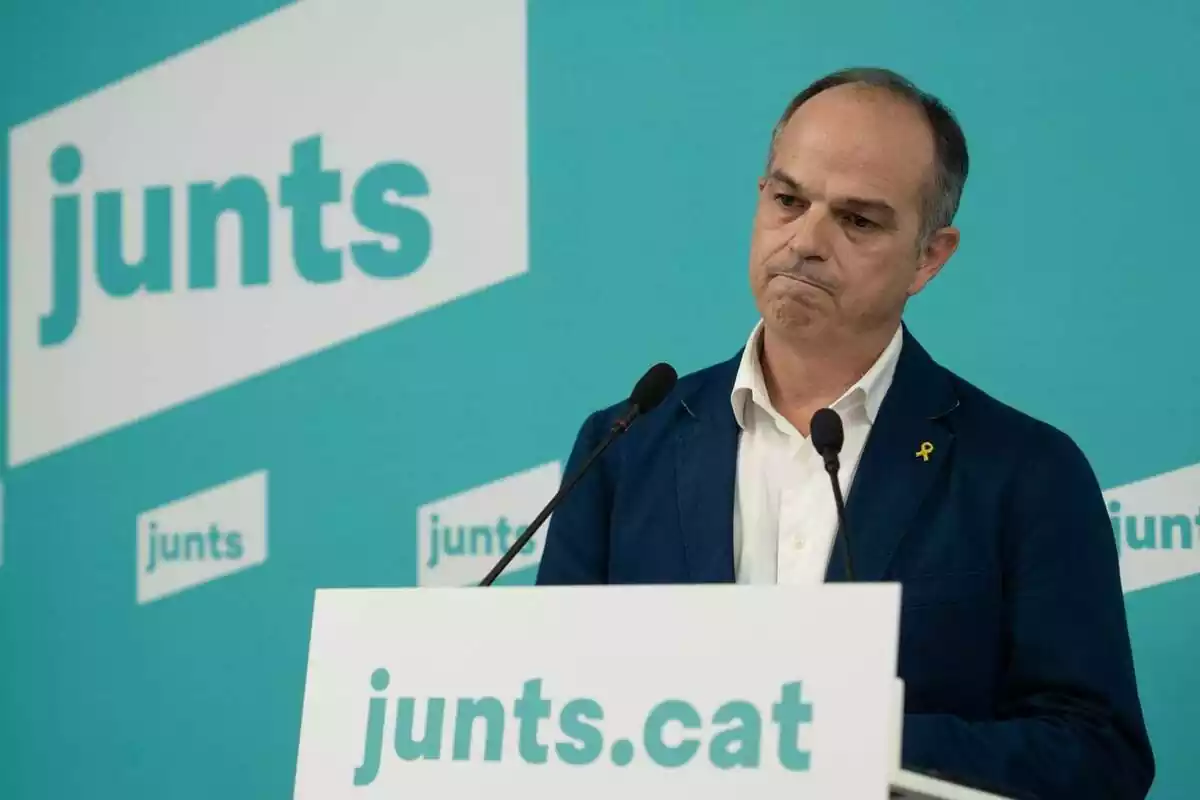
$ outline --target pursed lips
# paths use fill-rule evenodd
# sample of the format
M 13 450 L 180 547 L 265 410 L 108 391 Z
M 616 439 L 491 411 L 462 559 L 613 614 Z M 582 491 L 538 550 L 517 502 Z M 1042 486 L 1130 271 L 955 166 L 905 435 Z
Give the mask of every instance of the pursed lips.
M 773 274 L 812 286 L 821 290 L 832 296 L 834 291 L 828 286 L 812 279 L 806 276 L 797 275 L 791 272 L 780 271 Z

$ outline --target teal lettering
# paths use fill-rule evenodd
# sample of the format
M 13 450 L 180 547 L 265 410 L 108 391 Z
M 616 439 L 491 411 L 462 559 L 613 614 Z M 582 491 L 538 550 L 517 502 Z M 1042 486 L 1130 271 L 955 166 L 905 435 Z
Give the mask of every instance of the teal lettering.
M 484 761 L 498 761 L 501 757 L 503 741 L 505 709 L 502 703 L 494 697 L 485 697 L 480 699 L 462 699 L 458 700 L 453 756 L 454 760 L 467 760 L 471 758 L 474 723 L 476 719 L 483 719 L 485 727 Z
M 604 716 L 600 704 L 593 699 L 576 699 L 567 703 L 561 711 L 559 726 L 564 736 L 569 737 L 570 742 L 560 742 L 556 744 L 556 750 L 559 760 L 574 766 L 590 764 L 600 757 L 603 751 L 603 737 L 599 729 L 588 721 L 602 722 Z
M 1163 516 L 1160 521 L 1162 529 L 1161 533 L 1163 549 L 1174 549 L 1174 533 L 1178 531 L 1180 538 L 1180 547 L 1184 549 L 1192 549 L 1193 543 L 1191 521 L 1187 515 Z
M 338 249 L 329 250 L 324 247 L 322 233 L 322 205 L 341 202 L 341 172 L 336 170 L 323 170 L 321 163 L 321 136 L 314 136 L 296 142 L 292 148 L 292 171 L 280 179 L 280 205 L 292 209 L 292 231 L 293 255 L 298 273 L 312 283 L 326 283 L 339 280 L 342 275 L 342 251 Z
M 363 761 L 354 771 L 353 780 L 355 786 L 363 786 L 371 784 L 378 773 L 381 760 L 383 733 L 387 703 L 384 697 L 372 697 L 368 703 L 368 711 L 364 742 Z M 370 680 L 372 688 L 378 693 L 386 690 L 390 682 L 390 675 L 386 669 L 380 668 L 373 672 Z
M 1200 528 L 1200 514 L 1193 520 L 1186 514 L 1162 515 L 1145 515 L 1141 517 L 1132 514 L 1124 516 L 1122 527 L 1121 504 L 1117 501 L 1111 501 L 1109 505 L 1110 517 L 1118 548 L 1127 547 L 1134 550 L 1163 549 L 1192 549 L 1195 545 L 1194 537 L 1196 528 Z
M 243 533 L 236 531 L 222 532 L 215 522 L 205 531 L 192 531 L 184 533 L 160 533 L 156 521 L 149 523 L 147 561 L 144 569 L 147 574 L 152 574 L 160 563 L 182 560 L 189 561 L 240 559 L 244 554 Z
M 203 560 L 205 556 L 205 535 L 200 532 L 190 532 L 185 535 L 185 552 L 184 559 L 188 561 L 197 560 Z
M 157 525 L 152 520 L 149 524 L 148 547 L 148 561 L 145 570 L 146 574 L 151 574 L 155 571 L 157 564 L 160 559 L 157 544 L 162 540 L 157 531 Z
M 52 205 L 52 296 L 50 312 L 39 319 L 39 340 L 42 347 L 61 344 L 71 336 L 78 322 L 80 295 L 80 202 L 77 194 L 56 195 Z M 63 145 L 56 149 L 50 158 L 50 169 L 53 180 L 64 188 L 76 181 L 82 172 L 82 154 L 74 145 Z
M 702 727 L 702 716 L 692 704 L 680 699 L 668 699 L 655 706 L 645 718 L 642 732 L 646 753 L 654 764 L 668 768 L 682 768 L 696 757 L 702 744 L 701 735 L 688 736 Z M 708 759 L 718 770 L 753 769 L 761 766 L 763 715 L 751 701 L 735 700 L 722 704 L 711 717 L 715 731 L 708 745 Z M 501 700 L 491 696 L 455 700 L 452 760 L 500 762 L 504 754 L 506 709 Z M 563 737 L 553 745 L 558 761 L 575 767 L 594 763 L 604 755 L 605 737 L 599 725 L 605 718 L 601 704 L 591 698 L 577 698 L 565 703 L 558 716 L 558 729 Z M 394 749 L 397 757 L 406 762 L 442 759 L 447 699 L 426 699 L 424 731 L 416 738 L 417 697 L 397 698 Z M 811 767 L 811 752 L 801 747 L 801 726 L 813 722 L 813 705 L 802 698 L 802 682 L 782 684 L 779 699 L 771 707 L 771 719 L 778 727 L 778 761 L 789 771 L 808 771 Z M 543 678 L 526 679 L 510 711 L 518 726 L 517 753 L 526 764 L 547 764 L 551 746 L 542 741 L 540 723 L 552 717 L 552 702 L 545 697 Z M 356 787 L 372 783 L 379 772 L 387 706 L 384 696 L 369 697 L 362 759 L 353 776 Z M 612 764 L 621 768 L 632 763 L 636 755 L 636 743 L 626 738 L 614 738 L 610 750 Z M 381 667 L 371 674 L 371 684 L 377 694 L 389 688 L 390 674 Z M 481 747 L 473 743 L 479 734 L 485 739 Z M 483 721 L 482 733 L 475 723 Z
M 220 550 L 220 546 L 222 539 L 222 535 L 217 525 L 215 523 L 210 526 L 208 533 L 209 549 L 211 556 L 214 560 L 219 560 L 223 558 Z
M 1139 531 L 1138 517 L 1131 515 L 1126 518 L 1126 546 L 1137 551 L 1144 551 L 1144 549 L 1151 549 L 1155 546 L 1153 523 L 1151 523 L 1150 528 L 1142 527 Z M 1154 517 L 1146 517 L 1147 521 Z
M 180 559 L 181 551 L 182 538 L 179 533 L 161 534 L 160 539 L 162 543 L 162 555 L 164 561 L 176 561 Z M 172 546 L 168 549 L 167 544 L 168 540 Z
M 217 261 L 218 223 L 222 215 L 232 213 L 239 221 L 241 252 L 242 285 L 263 285 L 269 282 L 269 204 L 265 188 L 252 177 L 238 176 L 219 187 L 210 182 L 193 184 L 189 187 L 188 213 L 189 255 L 189 287 L 195 289 L 211 289 L 217 285 Z
M 466 551 L 466 547 L 465 534 L 463 526 L 456 526 L 455 530 L 457 534 L 457 543 L 452 543 L 450 538 L 452 530 L 451 526 L 444 526 L 443 531 L 444 538 L 443 545 L 444 555 L 449 556 L 464 555 Z
M 713 717 L 713 722 L 717 724 L 733 723 L 730 727 L 715 736 L 710 744 L 710 760 L 717 767 L 723 769 L 731 769 L 735 767 L 758 767 L 760 762 L 760 746 L 762 722 L 759 712 L 751 703 L 743 701 L 731 701 L 720 707 Z
M 1126 532 L 1127 536 L 1126 543 L 1133 550 L 1153 549 L 1157 547 L 1155 524 L 1155 518 L 1151 516 L 1144 516 L 1142 526 L 1139 532 L 1138 520 L 1136 516 L 1131 515 L 1126 518 Z
M 97 192 L 95 199 L 95 249 L 97 280 L 101 288 L 111 297 L 120 298 L 131 296 L 140 288 L 153 293 L 170 291 L 172 263 L 171 244 L 171 188 L 166 186 L 148 188 L 144 191 L 143 234 L 142 254 L 140 260 L 131 263 L 125 260 L 123 234 L 123 200 L 121 191 Z
M 446 558 L 458 556 L 496 555 L 507 551 L 511 545 L 526 529 L 526 525 L 514 529 L 506 517 L 501 515 L 494 526 L 486 525 L 441 525 L 438 515 L 433 514 L 430 518 L 426 567 L 431 569 Z M 521 554 L 532 554 L 537 542 L 532 538 L 521 548 Z
M 492 555 L 492 530 L 490 526 L 482 525 L 484 526 L 472 526 L 470 533 L 471 543 L 471 554 L 476 555 L 483 554 Z M 479 546 L 482 539 L 482 547 Z
M 698 751 L 700 744 L 698 740 L 684 738 L 680 744 L 674 747 L 667 746 L 662 737 L 664 728 L 671 722 L 678 722 L 686 729 L 698 729 L 701 724 L 701 718 L 696 709 L 683 700 L 668 700 L 659 704 L 651 711 L 646 720 L 643 733 L 646 752 L 655 763 L 665 767 L 679 767 L 685 765 Z
M 145 570 L 147 574 L 152 574 L 160 562 L 178 561 L 180 554 L 180 537 L 178 533 L 166 534 L 159 533 L 156 522 L 150 522 L 149 527 L 148 543 L 149 551 L 149 558 Z M 173 546 L 168 550 L 168 542 Z
M 397 722 L 394 740 L 394 748 L 397 756 L 406 761 L 414 761 L 423 759 L 434 760 L 440 759 L 442 737 L 444 725 L 445 699 L 441 698 L 430 699 L 426 705 L 425 729 L 421 741 L 417 742 L 414 738 L 415 716 L 415 699 L 405 697 L 397 700 Z
M 396 249 L 389 249 L 379 242 L 351 244 L 352 259 L 364 273 L 375 278 L 394 278 L 406 276 L 421 267 L 428 257 L 431 247 L 431 226 L 426 217 L 418 211 L 406 206 L 388 202 L 388 194 L 392 193 L 399 197 L 427 196 L 429 192 L 428 183 L 419 169 L 408 163 L 384 163 L 376 166 L 361 176 L 354 189 L 352 202 L 356 220 L 367 229 L 396 237 L 400 243 Z
M 221 183 L 202 181 L 186 185 L 187 254 L 187 289 L 212 291 L 219 282 L 221 245 L 221 228 L 236 224 L 242 286 L 266 286 L 271 278 L 272 206 L 267 186 L 251 175 L 237 175 Z M 350 209 L 360 226 L 379 235 L 378 240 L 353 242 L 349 246 L 352 259 L 366 276 L 383 279 L 407 276 L 425 265 L 432 250 L 432 225 L 424 213 L 404 203 L 403 199 L 428 197 L 430 189 L 426 176 L 413 164 L 389 161 L 366 170 L 354 184 Z M 93 196 L 95 276 L 101 290 L 114 299 L 173 290 L 173 188 L 164 184 L 143 188 L 142 237 L 139 247 L 125 241 L 125 198 L 121 190 L 98 191 Z M 297 274 L 311 283 L 324 284 L 343 279 L 343 247 L 326 247 L 323 235 L 324 206 L 343 202 L 342 172 L 323 167 L 322 136 L 316 134 L 292 143 L 289 171 L 279 177 L 279 207 L 290 211 L 292 256 Z M 81 321 L 84 206 L 79 192 L 63 191 L 52 197 L 51 222 L 52 245 L 50 303 L 37 322 L 41 347 L 60 345 L 70 338 Z M 50 177 L 62 189 L 69 190 L 82 176 L 83 155 L 77 146 L 64 143 L 50 157 Z
M 497 521 L 496 528 L 496 534 L 499 539 L 498 551 L 502 553 L 506 552 L 510 546 L 509 538 L 513 532 L 505 516 L 500 516 Z
M 626 766 L 632 762 L 635 754 L 635 748 L 632 742 L 626 739 L 620 739 L 613 742 L 610 752 L 610 757 L 614 765 L 621 767 Z
M 519 732 L 519 749 L 522 759 L 528 763 L 543 764 L 547 761 L 548 747 L 538 741 L 538 727 L 541 721 L 551 716 L 551 704 L 541 696 L 542 678 L 525 681 L 523 694 L 514 704 L 514 715 L 520 723 Z
M 783 685 L 780 700 L 772 706 L 772 718 L 779 728 L 778 758 L 783 767 L 792 771 L 806 771 L 810 768 L 811 754 L 799 747 L 799 729 L 801 725 L 811 723 L 813 716 L 812 704 L 801 701 L 802 682 L 792 682 Z
M 429 541 L 430 556 L 426 566 L 431 569 L 436 566 L 439 560 L 439 544 L 438 515 L 434 514 L 431 517 Z

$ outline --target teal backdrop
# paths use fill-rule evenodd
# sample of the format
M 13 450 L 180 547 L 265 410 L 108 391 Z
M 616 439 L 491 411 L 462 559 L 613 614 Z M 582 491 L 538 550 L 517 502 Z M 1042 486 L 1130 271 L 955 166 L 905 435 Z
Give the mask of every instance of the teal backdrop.
M 909 308 L 907 323 L 937 359 L 994 395 L 1067 431 L 1085 450 L 1106 490 L 1200 463 L 1196 231 L 1198 42 L 1200 5 L 1178 2 L 853 3 L 530 0 L 527 8 L 528 272 L 20 464 L 4 458 L 0 588 L 0 798 L 282 798 L 292 790 L 313 590 L 325 586 L 406 586 L 418 582 L 417 507 L 566 456 L 583 416 L 620 398 L 646 366 L 665 359 L 683 373 L 732 356 L 756 319 L 745 272 L 755 185 L 773 122 L 794 91 L 827 71 L 850 65 L 891 66 L 946 100 L 966 129 L 973 163 L 959 218 L 963 245 L 942 275 Z M 9 0 L 0 7 L 0 129 L 10 129 L 276 12 L 278 4 L 253 0 L 158 3 L 147 0 Z M 259 566 L 151 603 L 134 599 L 135 519 L 146 510 L 264 468 L 269 472 L 270 555 Z M 1141 692 L 1159 766 L 1154 800 L 1195 798 L 1200 788 L 1195 742 L 1200 696 L 1194 665 L 1200 656 L 1200 578 L 1182 573 L 1126 594 Z M 11 354 L 13 214 L 26 201 L 11 188 L 12 140 L 5 133 L 0 203 L 4 226 L 5 399 L 12 388 Z M 104 136 L 138 137 L 136 122 L 113 118 Z M 1200 492 L 1184 488 L 1175 510 L 1200 514 Z M 178 108 L 204 114 L 203 98 L 179 96 Z M 535 567 L 527 565 L 508 580 L 528 583 Z M 6 412 L 5 453 L 14 434 Z

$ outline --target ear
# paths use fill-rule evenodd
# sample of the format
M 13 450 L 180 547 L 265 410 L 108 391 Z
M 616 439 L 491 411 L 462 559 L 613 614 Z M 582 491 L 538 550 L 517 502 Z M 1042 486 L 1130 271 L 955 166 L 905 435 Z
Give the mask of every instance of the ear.
M 908 296 L 913 296 L 920 292 L 939 272 L 957 249 L 960 239 L 960 233 L 958 229 L 953 227 L 945 227 L 932 234 L 922 251 L 917 269 L 908 288 Z

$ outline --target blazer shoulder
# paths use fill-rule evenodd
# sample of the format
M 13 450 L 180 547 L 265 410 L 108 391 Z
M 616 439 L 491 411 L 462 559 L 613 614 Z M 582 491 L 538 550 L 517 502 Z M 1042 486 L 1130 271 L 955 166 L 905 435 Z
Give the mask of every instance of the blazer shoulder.
M 1045 461 L 1076 467 L 1087 464 L 1087 460 L 1080 447 L 1070 434 L 1050 422 L 1014 407 L 961 377 L 947 370 L 959 400 L 959 406 L 954 423 L 957 432 L 960 436 L 978 441 L 983 445 L 982 450 L 991 453 L 1007 453 L 1017 463 L 1027 464 L 1033 461 Z
M 712 364 L 680 376 L 672 390 L 659 405 L 642 417 L 630 431 L 640 428 L 669 425 L 683 416 L 697 417 L 701 412 L 715 413 L 723 411 L 721 404 L 728 408 L 731 415 L 730 395 L 741 356 L 740 350 L 733 358 Z M 609 426 L 625 413 L 628 407 L 627 398 L 596 410 L 589 417 L 598 425 Z
M 672 452 L 671 447 L 681 433 L 698 422 L 704 423 L 700 428 L 736 426 L 730 396 L 740 359 L 740 353 L 732 359 L 713 364 L 682 375 L 666 398 L 657 406 L 636 420 L 633 425 L 608 448 L 601 460 L 606 470 L 612 472 L 648 468 L 666 453 Z M 628 400 L 624 400 L 592 411 L 583 424 L 575 450 L 581 450 L 581 443 L 597 444 L 628 408 Z

